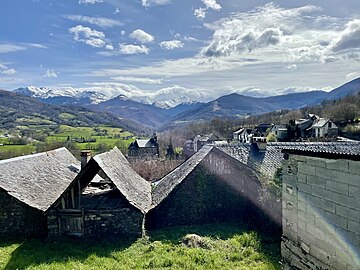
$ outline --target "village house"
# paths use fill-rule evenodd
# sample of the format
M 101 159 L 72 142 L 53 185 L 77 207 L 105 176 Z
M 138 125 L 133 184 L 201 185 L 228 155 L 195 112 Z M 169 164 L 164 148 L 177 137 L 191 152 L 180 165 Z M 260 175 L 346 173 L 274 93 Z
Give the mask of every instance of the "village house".
M 150 183 L 143 179 L 131 168 L 129 163 L 120 151 L 115 147 L 112 151 L 97 155 L 90 159 L 77 176 L 67 187 L 56 200 L 47 211 L 49 236 L 59 236 L 63 235 L 89 237 L 136 236 L 141 236 L 144 232 L 145 214 L 151 206 L 151 188 Z M 91 182 L 98 175 L 107 180 L 107 188 L 94 188 Z
M 154 133 L 152 137 L 149 139 L 138 139 L 131 143 L 128 148 L 128 156 L 134 158 L 158 158 L 159 156 L 159 146 L 156 133 Z
M 19 157 L 0 161 L 0 230 L 0 235 L 13 236 L 47 236 L 47 222 L 44 214 L 60 195 L 62 190 L 66 189 L 73 179 L 76 177 L 79 165 L 79 161 L 65 148 L 61 148 L 52 151 Z
M 276 124 L 271 128 L 270 132 L 274 134 L 275 136 L 277 141 L 285 141 L 288 137 L 288 129 L 286 124 Z
M 338 128 L 336 124 L 331 120 L 326 118 L 320 118 L 315 121 L 311 128 L 313 136 L 314 137 L 318 139 L 320 138 L 331 137 L 337 137 L 338 135 Z

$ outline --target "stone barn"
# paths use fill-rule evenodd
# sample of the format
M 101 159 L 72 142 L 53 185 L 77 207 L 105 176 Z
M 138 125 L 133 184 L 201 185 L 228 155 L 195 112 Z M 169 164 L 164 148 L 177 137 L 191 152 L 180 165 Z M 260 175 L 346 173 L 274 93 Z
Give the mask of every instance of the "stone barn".
M 0 161 L 0 235 L 13 236 L 47 236 L 47 226 L 46 217 L 44 213 L 56 200 L 64 189 L 70 184 L 77 174 L 77 167 L 79 162 L 65 147 L 52 151 L 19 157 Z
M 152 192 L 152 206 L 146 218 L 146 228 L 150 230 L 165 226 L 182 225 L 189 225 L 219 222 L 240 222 L 249 223 L 253 225 L 266 221 L 266 223 L 273 218 L 275 223 L 280 224 L 282 220 L 280 216 L 275 217 L 269 212 L 264 215 L 265 209 L 262 203 L 262 186 L 256 174 L 250 168 L 223 152 L 211 146 L 204 146 L 203 148 L 173 171 L 156 183 Z
M 131 168 L 129 163 L 120 151 L 115 147 L 112 151 L 94 156 L 84 167 L 78 175 L 72 182 L 62 193 L 52 205 L 48 212 L 48 223 L 49 235 L 54 236 L 64 235 L 85 237 L 124 236 L 141 236 L 144 232 L 144 222 L 145 214 L 151 206 L 151 188 L 150 183 L 143 179 Z M 105 184 L 95 188 L 90 186 L 92 179 L 102 177 Z

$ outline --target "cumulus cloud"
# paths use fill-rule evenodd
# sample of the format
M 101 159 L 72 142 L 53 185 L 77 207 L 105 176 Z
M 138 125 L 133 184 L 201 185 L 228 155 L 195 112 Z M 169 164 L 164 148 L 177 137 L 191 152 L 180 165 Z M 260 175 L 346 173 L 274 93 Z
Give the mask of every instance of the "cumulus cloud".
M 145 7 L 149 7 L 153 5 L 166 5 L 171 3 L 171 0 L 142 0 L 142 5 Z
M 178 48 L 182 48 L 184 45 L 184 43 L 179 40 L 171 40 L 169 41 L 163 41 L 159 43 L 160 47 L 167 50 L 172 50 Z
M 56 70 L 51 69 L 47 69 L 44 75 L 42 76 L 45 78 L 57 78 L 58 76 L 56 72 L 54 71 Z
M 346 28 L 345 29 L 339 38 L 336 42 L 333 47 L 333 50 L 336 51 L 352 49 L 359 49 L 360 47 L 360 19 L 356 19 L 346 24 Z
M 194 15 L 197 19 L 201 20 L 205 19 L 207 13 L 206 11 L 210 9 L 213 10 L 217 11 L 221 10 L 221 8 L 220 4 L 217 3 L 216 0 L 201 0 L 205 7 L 201 7 L 197 9 L 194 10 Z
M 134 30 L 129 36 L 130 37 L 137 40 L 143 44 L 148 43 L 150 43 L 154 41 L 154 37 L 141 29 L 136 29 L 138 30 Z
M 149 49 L 144 45 L 138 46 L 139 45 L 127 44 L 122 43 L 121 45 L 120 43 L 119 52 L 122 54 L 128 55 L 139 54 L 147 54 L 149 53 Z
M 309 14 L 320 11 L 318 7 L 310 5 L 302 7 L 290 9 L 284 9 L 271 3 L 266 5 L 244 13 L 236 13 L 212 24 L 205 24 L 208 28 L 214 30 L 212 39 L 207 46 L 201 50 L 201 54 L 208 57 L 228 57 L 234 55 L 251 54 L 257 57 L 269 60 L 274 60 L 290 62 L 316 60 L 325 62 L 330 60 L 329 49 L 329 45 L 334 38 L 340 34 L 334 29 L 341 23 L 340 20 L 335 18 Z
M 17 71 L 15 69 L 7 67 L 6 65 L 0 63 L 0 74 L 8 75 L 12 75 L 17 73 Z
M 122 26 L 124 25 L 121 21 L 103 17 L 91 17 L 79 15 L 65 15 L 64 17 L 67 19 L 83 23 L 87 23 L 98 26 L 102 28 L 108 28 L 116 26 Z
M 79 0 L 79 4 L 92 4 L 101 3 L 105 1 L 103 0 Z
M 105 39 L 105 35 L 103 32 L 91 29 L 91 28 L 80 25 L 77 25 L 77 26 L 70 28 L 69 31 L 72 34 L 75 41 L 84 43 L 90 46 L 100 48 L 105 46 L 106 44 Z
M 206 7 L 207 9 L 220 10 L 221 8 L 221 6 L 215 1 L 217 0 L 201 0 Z
M 205 19 L 206 15 L 206 9 L 204 8 L 200 8 L 202 7 L 199 8 L 194 10 L 194 14 L 197 19 L 201 20 Z

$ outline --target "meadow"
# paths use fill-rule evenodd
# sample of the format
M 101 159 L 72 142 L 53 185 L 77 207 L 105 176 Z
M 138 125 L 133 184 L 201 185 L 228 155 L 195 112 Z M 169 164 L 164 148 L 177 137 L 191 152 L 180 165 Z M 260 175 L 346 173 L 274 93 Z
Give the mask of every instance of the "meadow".
M 48 239 L 20 240 L 0 240 L 0 269 L 31 269 L 35 270 L 48 269 L 60 270 L 65 269 L 169 269 L 252 269 L 264 270 L 280 269 L 280 245 L 278 240 L 237 226 L 233 224 L 223 224 L 186 227 L 176 227 L 149 232 L 148 237 L 132 240 L 118 240 L 114 239 L 94 240 L 72 239 L 52 240 Z M 201 247 L 188 247 L 180 241 L 189 233 L 196 233 L 202 237 L 203 243 Z

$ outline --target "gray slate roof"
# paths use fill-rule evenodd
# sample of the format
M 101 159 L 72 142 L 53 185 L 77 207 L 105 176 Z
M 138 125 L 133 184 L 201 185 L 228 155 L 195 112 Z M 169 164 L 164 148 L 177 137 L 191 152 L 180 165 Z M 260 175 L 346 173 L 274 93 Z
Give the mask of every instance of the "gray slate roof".
M 152 194 L 152 208 L 153 208 L 160 204 L 179 184 L 196 168 L 199 164 L 211 151 L 213 147 L 208 145 L 204 145 L 200 150 L 174 170 L 158 181 L 156 186 L 154 186 Z
M 19 157 L 0 161 L 0 188 L 4 189 L 7 193 L 22 202 L 41 211 L 46 211 L 69 185 L 77 174 L 77 168 L 80 163 L 66 148 L 61 148 L 52 151 Z
M 277 169 L 281 167 L 284 156 L 282 152 L 284 149 L 302 151 L 310 151 L 318 153 L 341 153 L 351 155 L 360 155 L 360 142 L 275 142 L 273 143 L 268 143 L 265 151 L 259 151 L 255 145 L 251 144 L 239 144 L 238 146 L 218 147 L 219 149 L 255 170 L 255 171 L 268 178 L 273 178 L 274 175 Z
M 129 163 L 119 149 L 116 146 L 114 149 L 108 152 L 102 154 L 96 155 L 93 159 L 100 167 L 106 175 L 113 183 L 117 188 L 126 198 L 129 202 L 131 204 L 143 212 L 145 212 L 150 208 L 151 204 L 151 184 L 140 176 L 131 168 Z
M 316 120 L 313 125 L 312 127 L 315 128 L 320 128 L 325 126 L 328 121 L 329 123 L 330 119 L 323 118 L 319 118 L 321 119 Z
M 141 148 L 156 147 L 156 146 L 152 141 L 151 139 L 140 139 L 136 140 L 136 141 L 140 149 Z

